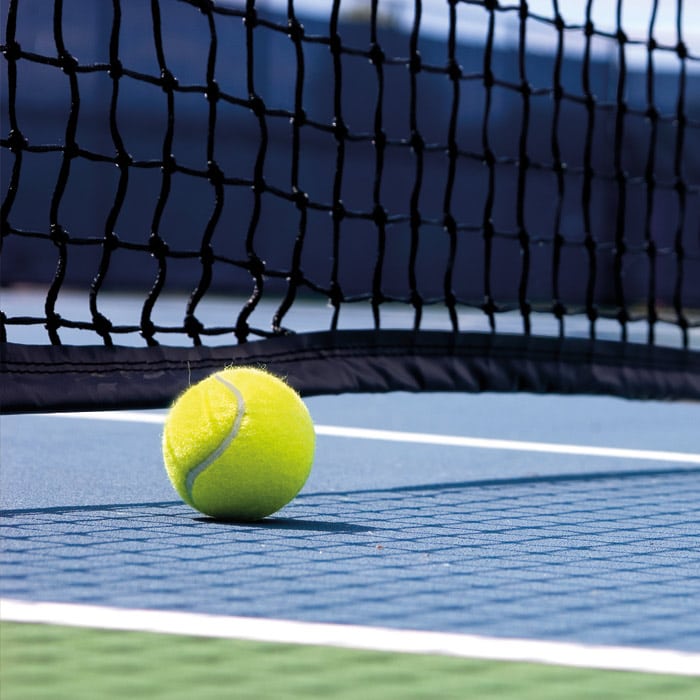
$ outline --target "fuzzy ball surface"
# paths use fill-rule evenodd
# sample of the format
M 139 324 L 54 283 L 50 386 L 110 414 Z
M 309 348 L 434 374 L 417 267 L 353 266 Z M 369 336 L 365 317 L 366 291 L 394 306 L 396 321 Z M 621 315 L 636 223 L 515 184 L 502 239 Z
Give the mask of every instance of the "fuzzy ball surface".
M 200 512 L 218 519 L 241 521 L 259 520 L 281 509 L 298 494 L 310 474 L 315 450 L 315 435 L 313 422 L 306 406 L 298 394 L 281 379 L 263 370 L 240 366 L 220 371 L 190 387 L 175 401 L 166 419 L 162 441 L 163 457 L 169 478 L 182 499 Z

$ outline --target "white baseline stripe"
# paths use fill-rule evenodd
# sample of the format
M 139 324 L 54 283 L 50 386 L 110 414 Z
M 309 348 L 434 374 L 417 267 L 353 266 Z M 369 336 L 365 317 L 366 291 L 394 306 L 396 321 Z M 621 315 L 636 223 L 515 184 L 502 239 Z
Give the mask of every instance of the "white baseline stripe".
M 481 438 L 395 431 L 318 425 L 316 429 L 317 434 L 360 439 L 367 439 L 486 449 L 539 452 L 562 454 L 678 462 L 700 465 L 700 454 L 666 451 L 603 447 L 569 444 Z
M 569 444 L 482 438 L 473 437 L 347 427 L 324 425 L 315 425 L 316 434 L 323 436 L 432 445 L 544 453 L 669 462 L 700 465 L 700 454 L 671 451 L 605 447 Z M 96 412 L 94 413 L 67 413 L 51 414 L 57 417 L 79 418 L 93 420 L 122 421 L 161 424 L 166 419 L 164 414 L 129 412 Z
M 112 608 L 101 606 L 22 601 L 10 599 L 0 599 L 0 619 L 8 621 L 127 631 L 134 631 L 267 642 L 325 646 L 387 652 L 440 655 L 499 661 L 529 662 L 574 667 L 694 676 L 700 676 L 700 654 L 668 650 L 555 642 L 521 639 L 332 624 L 148 610 Z

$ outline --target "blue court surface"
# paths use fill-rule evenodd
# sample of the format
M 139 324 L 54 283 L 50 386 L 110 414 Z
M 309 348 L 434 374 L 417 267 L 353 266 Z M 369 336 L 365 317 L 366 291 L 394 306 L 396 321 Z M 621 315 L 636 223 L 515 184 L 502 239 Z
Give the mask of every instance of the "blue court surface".
M 388 394 L 315 397 L 306 400 L 319 430 L 313 474 L 297 499 L 276 515 L 253 526 L 219 523 L 202 516 L 180 502 L 167 480 L 160 453 L 162 411 L 73 415 L 13 415 L 1 417 L 2 595 L 5 599 L 44 601 L 293 620 L 700 652 L 700 405 L 633 402 L 607 398 L 514 395 Z

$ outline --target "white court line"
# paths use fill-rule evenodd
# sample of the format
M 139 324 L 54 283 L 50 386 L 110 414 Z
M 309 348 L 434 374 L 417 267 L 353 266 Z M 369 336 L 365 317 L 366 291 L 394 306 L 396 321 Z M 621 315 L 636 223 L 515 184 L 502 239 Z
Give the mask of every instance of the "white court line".
M 166 611 L 114 608 L 101 606 L 24 601 L 0 598 L 0 619 L 14 622 L 48 624 L 113 630 L 146 632 L 291 644 L 318 645 L 371 651 L 439 655 L 498 661 L 525 662 L 584 668 L 693 676 L 700 676 L 700 654 L 670 650 L 598 645 L 397 629 L 258 618 L 252 618 Z
M 316 435 L 335 437 L 445 446 L 574 455 L 639 460 L 646 460 L 700 465 L 700 454 L 674 451 L 635 449 L 556 443 L 482 438 L 436 434 L 323 425 L 315 425 Z M 51 414 L 57 417 L 79 418 L 94 420 L 119 421 L 162 424 L 165 419 L 165 414 L 129 412 L 91 412 L 89 413 L 67 413 Z

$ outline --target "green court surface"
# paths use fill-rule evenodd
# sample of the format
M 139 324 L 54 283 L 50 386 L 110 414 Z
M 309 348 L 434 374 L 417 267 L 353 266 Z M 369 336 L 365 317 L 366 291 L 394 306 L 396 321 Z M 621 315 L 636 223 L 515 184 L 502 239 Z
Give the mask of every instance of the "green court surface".
M 307 698 L 362 699 L 477 698 L 521 699 L 590 698 L 697 698 L 700 691 L 700 678 L 568 668 L 535 664 L 495 662 L 437 656 L 373 652 L 300 645 L 276 644 L 132 632 L 123 632 L 4 622 L 0 628 L 2 656 L 2 700 L 73 700 L 101 698 L 206 699 L 228 697 L 253 700 L 264 698 L 302 699 Z

